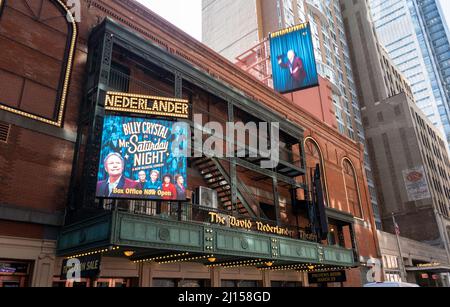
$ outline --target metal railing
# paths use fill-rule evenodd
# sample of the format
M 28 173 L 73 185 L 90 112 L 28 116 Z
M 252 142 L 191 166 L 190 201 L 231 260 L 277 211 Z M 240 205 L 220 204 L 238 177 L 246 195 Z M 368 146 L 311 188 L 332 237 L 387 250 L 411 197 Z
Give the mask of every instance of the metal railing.
M 112 211 L 119 211 L 137 215 L 177 221 L 204 224 L 216 224 L 212 220 L 212 215 L 215 214 L 227 220 L 232 219 L 235 221 L 250 221 L 252 226 L 249 231 L 263 232 L 306 241 L 317 242 L 317 236 L 308 229 L 294 225 L 290 225 L 263 218 L 254 218 L 234 212 L 214 208 L 195 205 L 185 202 L 170 202 L 135 200 L 125 200 L 99 199 L 99 205 L 103 210 Z M 223 227 L 236 227 L 227 222 Z M 273 229 L 273 231 L 268 231 L 268 229 Z M 276 230 L 280 230 L 278 234 Z
M 260 208 L 258 204 L 251 193 L 246 186 L 242 184 L 238 179 L 236 182 L 236 188 L 237 196 L 241 202 L 251 215 L 258 216 L 258 215 L 264 218 L 266 217 Z M 231 186 L 231 179 L 228 173 L 222 165 L 218 159 L 212 158 L 212 160 L 219 171 L 225 179 Z
M 134 78 L 130 77 L 129 75 L 122 72 L 116 69 L 111 68 L 110 74 L 109 85 L 110 90 L 114 91 L 123 92 L 130 92 L 136 94 L 146 95 L 153 96 L 173 96 L 174 94 L 167 91 L 163 91 L 149 84 Z

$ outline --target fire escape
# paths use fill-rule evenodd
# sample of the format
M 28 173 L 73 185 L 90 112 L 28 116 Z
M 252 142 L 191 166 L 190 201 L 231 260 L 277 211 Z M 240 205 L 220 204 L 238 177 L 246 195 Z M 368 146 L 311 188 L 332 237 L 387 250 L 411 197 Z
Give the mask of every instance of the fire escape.
M 270 41 L 266 38 L 251 48 L 240 55 L 236 57 L 236 61 L 235 64 L 243 70 L 250 74 L 263 83 L 269 87 L 273 89 L 272 73 L 270 59 Z

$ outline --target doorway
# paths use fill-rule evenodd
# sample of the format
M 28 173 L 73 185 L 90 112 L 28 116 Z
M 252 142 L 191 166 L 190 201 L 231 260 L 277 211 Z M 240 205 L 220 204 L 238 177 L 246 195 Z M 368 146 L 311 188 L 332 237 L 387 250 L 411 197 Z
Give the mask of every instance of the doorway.
M 31 263 L 29 262 L 14 261 L 0 260 L 0 288 L 7 287 L 13 288 L 22 287 L 26 287 L 28 286 Z

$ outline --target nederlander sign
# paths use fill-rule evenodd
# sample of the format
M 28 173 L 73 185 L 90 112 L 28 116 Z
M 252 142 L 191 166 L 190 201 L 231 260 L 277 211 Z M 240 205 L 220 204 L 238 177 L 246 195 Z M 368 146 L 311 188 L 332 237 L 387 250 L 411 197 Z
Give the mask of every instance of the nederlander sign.
M 105 110 L 119 112 L 134 113 L 180 118 L 189 118 L 189 101 L 182 99 L 160 97 L 116 92 L 107 92 L 105 99 Z
M 287 228 L 285 228 L 278 226 L 273 226 L 269 224 L 258 221 L 254 221 L 247 219 L 239 219 L 235 217 L 227 215 L 220 214 L 215 212 L 208 212 L 210 224 L 216 224 L 233 228 L 240 228 L 250 230 L 255 230 L 266 233 L 270 233 L 280 235 L 293 237 L 295 233 Z M 302 240 L 305 240 L 315 242 L 317 241 L 317 236 L 313 234 L 308 234 L 304 231 L 300 231 L 300 236 Z

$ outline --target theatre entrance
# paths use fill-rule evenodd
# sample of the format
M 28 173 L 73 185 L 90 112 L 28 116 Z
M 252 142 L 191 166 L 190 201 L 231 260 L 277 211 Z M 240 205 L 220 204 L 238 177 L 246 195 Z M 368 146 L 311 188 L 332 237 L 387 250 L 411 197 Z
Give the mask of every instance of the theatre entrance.
M 0 288 L 7 287 L 27 287 L 29 282 L 29 276 L 31 267 L 31 263 L 23 261 L 16 261 L 0 260 Z
M 56 277 L 53 283 L 53 287 L 71 287 L 75 288 L 79 287 L 84 288 L 88 287 L 109 288 L 121 288 L 136 287 L 138 284 L 138 278 L 97 278 L 99 279 L 82 278 L 79 282 L 67 281 L 63 281 Z

